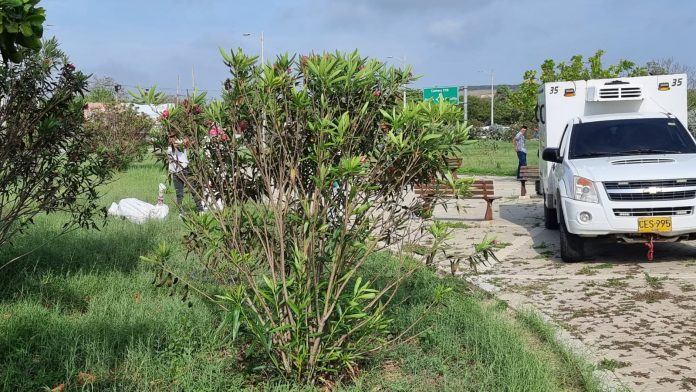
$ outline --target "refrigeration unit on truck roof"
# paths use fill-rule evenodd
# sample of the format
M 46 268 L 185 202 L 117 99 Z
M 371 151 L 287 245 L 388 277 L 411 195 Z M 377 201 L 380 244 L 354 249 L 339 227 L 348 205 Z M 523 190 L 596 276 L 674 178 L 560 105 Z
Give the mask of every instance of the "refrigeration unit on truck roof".
M 540 146 L 539 155 L 544 148 L 558 146 L 565 127 L 570 119 L 577 117 L 621 113 L 665 113 L 673 115 L 686 127 L 688 118 L 687 101 L 687 77 L 684 73 L 672 75 L 662 75 L 556 82 L 546 83 L 540 88 L 536 113 L 538 121 Z M 540 159 L 540 175 L 543 179 L 549 174 L 549 165 Z

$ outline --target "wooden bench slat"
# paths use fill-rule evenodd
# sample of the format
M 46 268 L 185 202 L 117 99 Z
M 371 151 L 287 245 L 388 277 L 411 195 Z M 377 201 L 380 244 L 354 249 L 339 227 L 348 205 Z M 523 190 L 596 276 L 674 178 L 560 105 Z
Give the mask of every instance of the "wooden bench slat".
M 539 181 L 540 179 L 539 169 L 538 166 L 521 166 L 520 169 L 520 177 L 519 179 L 521 187 L 521 196 L 526 196 L 526 181 Z
M 469 199 L 483 199 L 487 204 L 484 220 L 493 220 L 492 206 L 492 202 L 502 197 L 494 195 L 494 185 L 493 180 L 475 180 L 470 184 L 467 195 L 462 197 Z M 422 198 L 427 199 L 437 196 L 448 198 L 457 196 L 454 190 L 446 184 L 432 182 L 430 183 L 414 185 L 414 192 Z

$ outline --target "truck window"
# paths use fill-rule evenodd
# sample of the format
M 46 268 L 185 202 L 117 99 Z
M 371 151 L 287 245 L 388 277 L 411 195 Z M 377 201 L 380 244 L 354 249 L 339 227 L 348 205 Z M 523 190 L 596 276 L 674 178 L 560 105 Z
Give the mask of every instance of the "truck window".
M 686 130 L 678 120 L 671 118 L 643 118 L 641 119 L 624 119 L 581 123 L 574 126 L 570 141 L 569 152 L 570 159 L 575 159 L 627 155 L 664 154 L 696 154 L 696 145 Z

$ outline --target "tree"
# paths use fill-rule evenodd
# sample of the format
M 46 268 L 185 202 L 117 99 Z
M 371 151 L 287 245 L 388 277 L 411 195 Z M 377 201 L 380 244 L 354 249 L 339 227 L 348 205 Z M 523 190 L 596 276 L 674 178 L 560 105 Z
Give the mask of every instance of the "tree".
M 521 122 L 523 122 L 523 112 L 513 104 L 514 102 L 512 99 L 514 92 L 509 86 L 502 85 L 498 87 L 495 97 L 495 120 L 496 124 L 511 125 L 516 125 Z
M 87 77 L 70 63 L 64 53 L 60 51 L 56 39 L 45 41 L 40 52 L 22 48 L 19 52 L 21 59 L 18 64 L 6 63 L 0 66 L 0 129 L 0 246 L 21 230 L 39 213 L 63 211 L 70 216 L 65 228 L 75 225 L 95 227 L 94 216 L 99 209 L 97 188 L 111 175 L 106 160 L 95 151 L 91 135 L 83 130 L 83 103 L 81 96 L 85 90 Z
M 89 91 L 85 98 L 87 102 L 108 103 L 126 102 L 127 98 L 126 94 L 121 85 L 112 78 L 110 77 L 93 77 L 89 79 L 88 91 Z
M 372 253 L 421 233 L 417 224 L 410 220 L 418 205 L 404 203 L 407 186 L 437 178 L 464 192 L 467 185 L 451 178 L 447 158 L 459 153 L 469 129 L 460 123 L 462 111 L 449 103 L 409 102 L 404 110 L 401 100 L 404 85 L 411 81 L 411 76 L 375 60 L 363 58 L 357 52 L 303 56 L 298 59 L 282 54 L 270 65 L 259 65 L 254 58 L 239 51 L 222 54 L 231 74 L 223 100 L 207 103 L 197 93 L 161 116 L 162 131 L 175 133 L 189 143 L 190 186 L 203 198 L 222 203 L 224 208 L 211 208 L 206 215 L 192 214 L 184 219 L 190 230 L 185 242 L 213 274 L 234 283 L 222 298 L 233 326 L 247 330 L 267 359 L 267 367 L 286 379 L 308 383 L 327 382 L 350 375 L 357 365 L 389 341 L 390 322 L 385 312 L 396 288 L 413 270 L 405 268 L 402 275 L 378 290 L 371 282 L 358 277 L 361 267 Z M 181 282 L 181 277 L 166 266 L 166 248 L 149 258 L 158 266 L 158 282 Z M 162 97 L 152 90 L 141 92 L 143 102 L 158 103 Z
M 510 101 L 513 106 L 520 111 L 520 122 L 535 123 L 534 110 L 537 100 L 537 92 L 541 84 L 548 82 L 613 78 L 623 76 L 640 76 L 649 74 L 645 67 L 638 67 L 634 62 L 627 60 L 621 60 L 616 64 L 604 68 L 601 59 L 605 52 L 599 49 L 594 55 L 589 57 L 586 63 L 582 55 L 572 56 L 569 63 L 563 62 L 557 63 L 551 59 L 546 60 L 540 65 L 541 75 L 538 79 L 537 72 L 533 70 L 525 71 L 520 89 L 511 95 Z
M 40 0 L 0 0 L 0 53 L 4 63 L 11 62 L 17 63 L 21 62 L 22 58 L 21 48 L 25 48 L 36 50 L 41 49 L 41 39 L 43 35 L 43 24 L 45 21 L 45 10 L 40 7 L 36 7 Z
M 490 99 L 476 96 L 472 95 L 468 95 L 468 121 L 471 125 L 476 127 L 486 125 L 490 123 Z
M 687 75 L 687 84 L 688 88 L 687 95 L 687 100 L 688 110 L 692 111 L 696 110 L 696 69 L 690 66 L 679 63 L 670 57 L 668 58 L 657 59 L 650 61 L 645 65 L 650 75 L 663 75 L 683 73 Z M 692 130 L 696 125 L 689 121 L 689 126 Z M 692 114 L 690 118 L 694 117 Z
M 110 167 L 116 170 L 126 170 L 131 163 L 142 160 L 147 150 L 148 144 L 147 137 L 154 124 L 150 118 L 138 112 L 128 104 L 107 103 L 103 108 L 92 111 L 87 115 L 85 126 L 86 131 L 92 136 L 93 142 L 99 154 L 105 157 Z
M 656 59 L 649 61 L 646 65 L 647 72 L 651 75 L 663 75 L 683 73 L 687 75 L 688 89 L 692 90 L 696 88 L 696 71 L 693 67 L 679 63 L 670 57 L 666 58 Z
M 510 105 L 518 111 L 519 115 L 518 121 L 523 124 L 528 124 L 529 127 L 532 124 L 536 124 L 536 120 L 534 116 L 534 109 L 537 103 L 537 98 L 539 86 L 538 82 L 536 79 L 536 71 L 529 70 L 524 73 L 523 80 L 517 91 L 510 94 Z M 548 66 L 546 62 L 542 67 L 542 70 L 545 65 Z

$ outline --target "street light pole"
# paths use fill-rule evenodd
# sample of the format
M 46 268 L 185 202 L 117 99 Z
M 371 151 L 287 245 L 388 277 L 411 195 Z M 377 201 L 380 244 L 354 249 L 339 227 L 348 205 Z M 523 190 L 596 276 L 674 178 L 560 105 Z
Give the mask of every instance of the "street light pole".
M 260 54 L 261 64 L 265 63 L 264 62 L 264 32 L 262 31 L 261 30 L 260 37 L 261 50 Z M 252 33 L 243 33 L 242 35 L 246 37 L 252 36 L 254 34 Z
M 404 70 L 406 67 L 406 57 L 405 55 L 402 57 L 388 56 L 388 58 L 395 59 L 402 61 Z M 407 90 L 405 86 L 404 85 L 403 98 L 403 105 L 404 109 L 406 108 L 407 92 Z
M 264 33 L 262 30 L 260 35 L 261 49 L 261 59 L 262 65 L 264 62 Z

